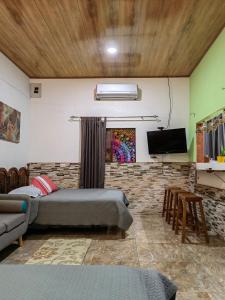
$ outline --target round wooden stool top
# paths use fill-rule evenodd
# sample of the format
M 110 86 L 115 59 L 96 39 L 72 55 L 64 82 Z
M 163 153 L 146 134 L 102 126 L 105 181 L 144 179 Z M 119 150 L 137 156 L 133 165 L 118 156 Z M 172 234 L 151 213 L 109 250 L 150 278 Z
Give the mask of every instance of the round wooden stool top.
M 199 201 L 203 200 L 203 198 L 199 196 L 198 196 L 195 194 L 191 192 L 187 192 L 189 193 L 181 193 L 180 192 L 179 197 L 181 200 L 190 201 Z
M 189 193 L 181 188 L 173 188 L 172 190 L 171 188 L 171 193 L 184 194 Z
M 181 187 L 177 186 L 169 186 L 165 188 L 167 189 L 166 190 L 179 189 L 181 189 Z

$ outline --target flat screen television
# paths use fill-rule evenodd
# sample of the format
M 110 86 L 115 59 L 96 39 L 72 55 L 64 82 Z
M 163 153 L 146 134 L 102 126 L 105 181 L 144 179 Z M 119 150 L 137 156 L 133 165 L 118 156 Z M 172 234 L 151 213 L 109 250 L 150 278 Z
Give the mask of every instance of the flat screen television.
M 178 129 L 163 130 L 151 131 L 147 132 L 149 154 L 163 154 L 182 153 L 187 153 L 186 134 L 185 128 L 180 128 Z

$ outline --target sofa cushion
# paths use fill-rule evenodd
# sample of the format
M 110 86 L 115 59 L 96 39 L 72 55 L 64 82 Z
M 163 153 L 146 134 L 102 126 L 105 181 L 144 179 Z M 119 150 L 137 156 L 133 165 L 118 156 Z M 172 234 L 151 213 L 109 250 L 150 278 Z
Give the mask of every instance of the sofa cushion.
M 26 216 L 26 215 L 22 213 L 17 214 L 13 214 L 12 213 L 8 214 L 1 214 L 0 217 L 1 223 L 3 223 L 6 227 L 6 232 L 8 232 L 12 230 L 14 228 L 25 222 Z
M 4 223 L 2 222 L 1 221 L 1 213 L 0 216 L 0 235 L 1 235 L 6 231 L 6 227 Z

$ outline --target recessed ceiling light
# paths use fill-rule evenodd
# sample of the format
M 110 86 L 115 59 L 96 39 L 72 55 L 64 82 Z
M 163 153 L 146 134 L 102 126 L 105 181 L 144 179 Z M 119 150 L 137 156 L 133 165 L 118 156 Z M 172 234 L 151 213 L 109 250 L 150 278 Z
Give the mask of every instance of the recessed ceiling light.
M 109 47 L 108 49 L 107 47 L 107 52 L 111 54 L 116 54 L 117 53 L 117 49 L 114 47 Z

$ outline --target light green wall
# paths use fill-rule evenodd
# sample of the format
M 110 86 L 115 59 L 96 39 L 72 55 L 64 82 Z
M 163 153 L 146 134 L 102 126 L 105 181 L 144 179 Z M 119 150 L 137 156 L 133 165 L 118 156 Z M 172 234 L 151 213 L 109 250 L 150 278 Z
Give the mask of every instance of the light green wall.
M 225 107 L 225 90 L 221 89 L 225 87 L 225 29 L 224 29 L 208 51 L 192 74 L 190 78 L 190 133 L 189 137 L 190 153 L 190 159 L 195 162 L 196 158 L 196 148 L 195 133 L 196 123 L 200 121 L 209 115 L 222 108 Z

